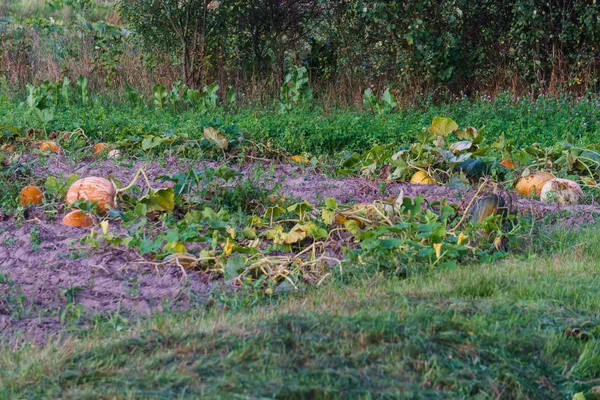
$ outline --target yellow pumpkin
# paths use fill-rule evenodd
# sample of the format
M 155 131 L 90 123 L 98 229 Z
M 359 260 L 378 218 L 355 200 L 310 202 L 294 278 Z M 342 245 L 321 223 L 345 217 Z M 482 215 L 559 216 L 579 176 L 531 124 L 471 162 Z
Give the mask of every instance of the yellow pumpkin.
M 517 183 L 515 188 L 520 194 L 524 196 L 528 196 L 535 193 L 538 197 L 541 193 L 542 188 L 546 182 L 554 178 L 553 174 L 546 172 L 537 172 L 521 178 Z
M 556 203 L 565 205 L 568 204 L 573 205 L 582 203 L 584 198 L 584 194 L 580 186 L 576 182 L 566 179 L 554 178 L 546 182 L 542 188 L 540 196 L 541 200 L 546 203 Z
M 309 162 L 310 161 L 306 158 L 300 155 L 294 155 L 296 156 L 291 156 L 290 159 L 291 160 L 296 163 L 303 164 L 308 164 Z
M 69 189 L 66 196 L 66 203 L 69 205 L 80 199 L 97 203 L 97 209 L 100 214 L 104 214 L 110 208 L 115 208 L 116 204 L 115 201 L 116 189 L 113 183 L 106 179 L 98 177 L 89 177 L 80 179 L 73 183 Z
M 79 210 L 75 210 L 70 212 L 63 217 L 62 224 L 67 226 L 85 228 L 92 226 L 94 222 L 94 220 L 92 216 L 83 212 Z
M 432 185 L 436 184 L 436 181 L 427 174 L 426 172 L 422 171 L 418 171 L 411 177 L 410 182 L 411 184 L 424 185 Z
M 57 143 L 50 141 L 44 141 L 39 144 L 39 149 L 42 151 L 48 151 L 57 154 L 62 154 L 62 149 Z
M 43 197 L 43 193 L 39 187 L 35 186 L 27 186 L 21 190 L 20 195 L 21 200 L 21 204 L 25 206 L 32 205 L 37 205 L 42 203 Z

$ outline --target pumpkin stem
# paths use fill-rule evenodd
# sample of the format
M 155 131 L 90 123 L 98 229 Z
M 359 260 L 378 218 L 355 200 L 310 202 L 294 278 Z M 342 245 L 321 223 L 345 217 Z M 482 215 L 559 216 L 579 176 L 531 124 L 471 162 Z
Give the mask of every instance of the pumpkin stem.
M 116 194 L 124 192 L 132 188 L 136 183 L 140 176 L 142 174 L 144 178 L 149 190 L 154 190 L 151 185 L 149 180 L 143 168 L 140 168 L 137 172 L 132 181 L 130 184 L 122 188 L 117 189 Z

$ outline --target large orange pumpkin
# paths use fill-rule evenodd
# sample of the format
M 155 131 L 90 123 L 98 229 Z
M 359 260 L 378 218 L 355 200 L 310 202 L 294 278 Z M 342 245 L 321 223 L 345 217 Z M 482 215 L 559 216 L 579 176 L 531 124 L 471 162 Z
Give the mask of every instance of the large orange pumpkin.
M 37 205 L 42 203 L 43 197 L 43 193 L 39 187 L 35 186 L 27 186 L 21 190 L 20 194 L 21 200 L 21 204 L 25 206 L 32 205 Z
M 97 203 L 97 209 L 100 214 L 104 214 L 110 208 L 115 208 L 116 204 L 115 203 L 116 189 L 113 183 L 106 179 L 98 177 L 89 177 L 80 179 L 73 183 L 69 189 L 66 196 L 66 203 L 69 205 L 80 199 Z
M 57 143 L 50 141 L 44 141 L 39 144 L 39 149 L 43 151 L 48 151 L 57 154 L 62 154 L 62 149 Z
M 520 194 L 524 196 L 528 196 L 535 193 L 538 197 L 541 193 L 542 188 L 546 182 L 554 178 L 553 174 L 546 172 L 537 172 L 521 178 L 516 185 L 516 189 Z
M 67 226 L 85 228 L 92 226 L 94 222 L 94 220 L 92 216 L 83 212 L 79 210 L 75 210 L 70 212 L 63 217 L 62 224 Z

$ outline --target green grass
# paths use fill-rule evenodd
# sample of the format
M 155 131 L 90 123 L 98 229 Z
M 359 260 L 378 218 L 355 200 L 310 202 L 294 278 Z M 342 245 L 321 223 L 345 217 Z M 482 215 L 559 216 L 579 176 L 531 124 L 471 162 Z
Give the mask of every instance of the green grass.
M 526 99 L 515 102 L 507 94 L 489 102 L 484 99 L 473 101 L 464 100 L 440 106 L 430 105 L 425 108 L 403 109 L 377 118 L 364 110 L 340 109 L 324 111 L 319 107 L 298 109 L 282 116 L 271 108 L 242 107 L 235 109 L 222 109 L 209 113 L 203 113 L 196 109 L 173 109 L 135 108 L 115 98 L 105 99 L 98 98 L 94 105 L 88 106 L 75 105 L 65 109 L 61 108 L 54 112 L 55 119 L 46 126 L 46 131 L 83 129 L 91 139 L 113 141 L 128 137 L 142 137 L 148 134 L 159 135 L 184 134 L 193 139 L 202 138 L 202 128 L 207 125 L 219 127 L 232 138 L 243 132 L 244 137 L 264 143 L 268 141 L 275 147 L 281 147 L 293 153 L 336 154 L 343 150 L 364 151 L 374 145 L 395 142 L 407 144 L 414 142 L 417 134 L 437 116 L 451 117 L 461 126 L 485 127 L 485 136 L 488 143 L 494 142 L 502 133 L 514 141 L 516 146 L 526 146 L 536 142 L 549 146 L 567 139 L 579 144 L 591 144 L 600 142 L 600 102 L 596 99 L 556 99 L 541 97 L 535 102 Z M 0 102 L 0 124 L 43 128 L 26 106 L 18 106 L 23 99 L 18 96 L 13 100 Z
M 132 320 L 124 331 L 118 332 L 112 319 L 60 343 L 50 343 L 40 348 L 28 344 L 13 351 L 6 348 L 0 357 L 0 398 L 187 398 L 280 398 L 291 399 L 334 398 L 570 398 L 575 392 L 588 390 L 594 385 L 581 383 L 600 377 L 600 344 L 597 337 L 586 342 L 563 336 L 566 328 L 578 327 L 598 337 L 600 322 L 600 231 L 595 228 L 558 243 L 547 255 L 525 259 L 510 259 L 496 264 L 464 266 L 455 271 L 439 272 L 402 281 L 378 275 L 355 275 L 345 283 L 338 279 L 330 285 L 261 306 L 230 311 L 214 310 L 159 314 L 146 320 Z

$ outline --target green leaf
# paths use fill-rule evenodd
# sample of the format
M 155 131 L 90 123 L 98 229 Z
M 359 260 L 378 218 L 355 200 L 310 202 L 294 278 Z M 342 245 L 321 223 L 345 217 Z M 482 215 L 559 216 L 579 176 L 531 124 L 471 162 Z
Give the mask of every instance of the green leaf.
M 146 151 L 147 150 L 154 148 L 160 145 L 166 141 L 167 139 L 155 136 L 153 136 L 147 135 L 142 141 L 142 150 Z
M 148 192 L 139 202 L 145 204 L 147 207 L 147 213 L 158 211 L 172 211 L 174 208 L 174 192 L 173 188 L 165 188 L 155 191 L 150 189 Z
M 445 137 L 452 133 L 458 129 L 458 125 L 452 119 L 448 118 L 437 117 L 433 119 L 431 126 L 428 128 L 428 132 L 434 135 L 439 136 Z
M 573 400 L 586 400 L 586 397 L 583 392 L 578 392 L 580 393 L 576 393 L 573 397 Z
M 268 219 L 273 220 L 277 218 L 282 215 L 285 211 L 285 209 L 279 206 L 275 206 L 271 207 L 268 207 L 265 213 L 265 214 L 264 218 Z
M 239 255 L 228 258 L 227 262 L 224 268 L 224 276 L 227 282 L 237 277 L 243 271 L 247 264 L 247 258 L 240 255 Z
M 301 203 L 297 203 L 292 205 L 287 208 L 287 211 L 296 213 L 300 218 L 308 211 L 312 210 L 312 206 L 307 202 L 305 201 Z
M 134 214 L 138 216 L 143 217 L 147 215 L 147 205 L 144 203 L 140 203 L 137 203 L 134 209 Z
M 55 177 L 51 176 L 47 178 L 45 182 L 44 187 L 47 193 L 51 195 L 57 195 L 60 191 L 60 185 L 58 181 Z
M 325 200 L 325 205 L 328 209 L 335 210 L 338 208 L 338 205 L 334 198 L 329 198 Z

